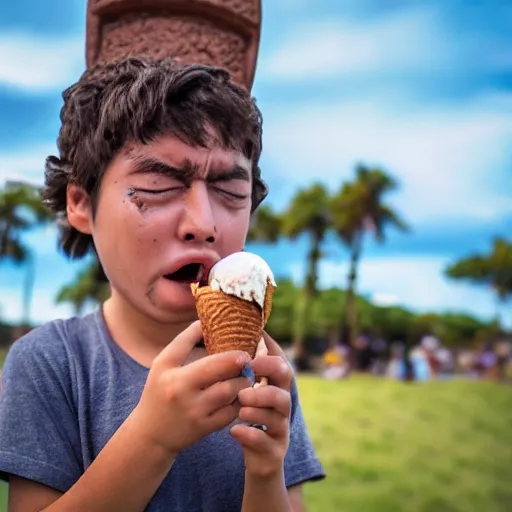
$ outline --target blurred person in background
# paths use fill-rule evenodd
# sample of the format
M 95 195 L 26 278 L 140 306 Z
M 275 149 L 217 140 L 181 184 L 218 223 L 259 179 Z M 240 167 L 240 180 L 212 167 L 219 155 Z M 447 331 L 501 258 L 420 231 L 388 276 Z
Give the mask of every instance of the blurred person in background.
M 372 349 L 370 336 L 361 332 L 356 338 L 353 351 L 353 354 L 355 366 L 355 370 L 361 372 L 365 373 L 371 371 L 374 358 L 374 354 Z
M 390 346 L 390 358 L 388 363 L 386 375 L 390 378 L 396 380 L 404 380 L 406 375 L 406 367 L 404 359 L 405 357 L 405 347 L 403 343 L 399 341 L 393 341 Z
M 431 378 L 435 378 L 438 374 L 440 370 L 440 363 L 436 357 L 436 353 L 440 345 L 440 341 L 436 337 L 431 335 L 427 335 L 421 339 L 420 344 L 426 355 L 430 369 Z
M 349 351 L 345 345 L 337 344 L 334 348 L 326 351 L 323 357 L 323 371 L 322 373 L 323 377 L 329 380 L 340 379 L 348 376 L 350 368 L 349 367 Z
M 385 340 L 381 337 L 374 337 L 371 342 L 370 345 L 373 354 L 372 373 L 378 376 L 382 376 L 385 375 L 388 361 L 388 349 Z
M 438 376 L 442 378 L 447 378 L 454 374 L 455 368 L 454 356 L 448 348 L 440 346 L 435 353 L 435 357 L 438 363 L 439 367 L 439 372 Z
M 412 365 L 412 370 L 414 375 L 414 379 L 418 381 L 425 381 L 429 380 L 433 378 L 433 376 L 431 368 L 429 355 L 423 346 L 416 346 L 411 352 L 410 357 Z
M 498 358 L 494 350 L 494 346 L 493 342 L 487 342 L 477 356 L 475 364 L 475 368 L 480 378 L 487 380 L 496 380 L 498 375 L 497 368 Z
M 508 379 L 508 371 L 511 363 L 512 355 L 512 341 L 506 339 L 502 339 L 497 341 L 495 349 L 497 360 L 496 365 L 497 363 L 498 379 L 504 381 Z

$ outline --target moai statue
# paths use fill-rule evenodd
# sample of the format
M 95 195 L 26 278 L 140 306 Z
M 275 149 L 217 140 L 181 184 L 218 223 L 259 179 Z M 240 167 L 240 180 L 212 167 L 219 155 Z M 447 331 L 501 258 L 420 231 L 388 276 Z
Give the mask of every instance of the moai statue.
M 261 0 L 88 0 L 86 24 L 86 66 L 132 55 L 144 55 L 155 57 L 171 56 L 184 63 L 198 63 L 223 67 L 231 72 L 233 79 L 250 90 L 254 80 L 261 29 Z

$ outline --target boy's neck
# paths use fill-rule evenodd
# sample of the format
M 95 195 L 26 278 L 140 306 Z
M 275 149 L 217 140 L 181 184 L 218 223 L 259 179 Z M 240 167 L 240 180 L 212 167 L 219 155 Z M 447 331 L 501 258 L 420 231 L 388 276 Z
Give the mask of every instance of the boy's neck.
M 103 315 L 107 326 L 114 341 L 131 357 L 140 364 L 149 368 L 153 361 L 166 346 L 196 319 L 192 318 L 179 322 L 164 324 L 155 321 L 142 314 L 124 301 L 113 289 L 112 295 L 103 305 Z

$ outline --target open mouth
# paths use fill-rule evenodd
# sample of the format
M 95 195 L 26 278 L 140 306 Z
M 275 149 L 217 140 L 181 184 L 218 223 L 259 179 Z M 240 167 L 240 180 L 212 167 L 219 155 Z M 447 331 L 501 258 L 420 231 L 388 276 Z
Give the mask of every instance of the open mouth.
M 209 271 L 204 264 L 196 263 L 191 263 L 186 265 L 185 265 L 172 274 L 168 274 L 163 277 L 169 280 L 184 283 L 189 283 L 198 282 L 200 286 L 208 285 L 208 277 Z

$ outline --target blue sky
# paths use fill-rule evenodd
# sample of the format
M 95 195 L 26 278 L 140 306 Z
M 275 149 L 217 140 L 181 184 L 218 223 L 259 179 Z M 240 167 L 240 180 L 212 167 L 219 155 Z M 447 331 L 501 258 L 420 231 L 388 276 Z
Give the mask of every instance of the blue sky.
M 357 162 L 384 167 L 400 181 L 400 189 L 389 198 L 414 229 L 410 235 L 391 233 L 382 247 L 367 240 L 358 289 L 379 304 L 404 304 L 416 310 L 466 311 L 488 319 L 497 309 L 491 291 L 445 280 L 441 270 L 455 258 L 489 248 L 494 235 L 510 236 L 512 217 L 512 3 L 501 0 L 472 2 L 461 0 L 416 1 L 412 0 L 263 0 L 264 23 L 254 93 L 264 114 L 264 138 L 263 173 L 271 188 L 269 203 L 280 209 L 297 189 L 317 179 L 334 190 L 351 175 Z M 55 150 L 62 89 L 77 79 L 84 66 L 85 1 L 75 0 L 20 0 L 0 3 L 0 182 L 9 177 L 20 177 L 38 183 L 42 182 L 44 158 Z M 66 306 L 56 307 L 53 300 L 60 285 L 70 280 L 83 263 L 70 263 L 56 252 L 56 234 L 51 227 L 28 234 L 27 241 L 36 246 L 36 284 L 31 316 L 38 322 L 72 314 Z M 252 248 L 267 259 L 278 275 L 288 275 L 299 281 L 303 275 L 305 240 L 292 244 L 284 243 L 275 248 L 257 246 Z M 15 321 L 21 314 L 21 281 L 24 271 L 4 264 L 0 269 L 0 314 Z M 334 241 L 327 242 L 320 272 L 320 285 L 345 284 L 348 253 Z M 512 325 L 511 305 L 501 310 L 508 325 Z

